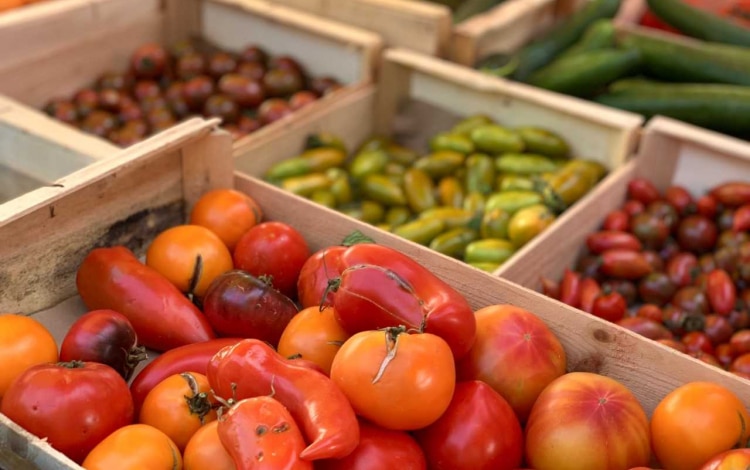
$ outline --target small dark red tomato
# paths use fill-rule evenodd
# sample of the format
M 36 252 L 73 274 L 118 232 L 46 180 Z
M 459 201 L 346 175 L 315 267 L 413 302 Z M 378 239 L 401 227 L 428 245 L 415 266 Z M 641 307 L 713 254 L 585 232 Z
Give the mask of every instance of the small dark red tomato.
M 670 233 L 669 227 L 663 218 L 648 212 L 644 212 L 631 218 L 630 224 L 631 232 L 642 242 L 644 247 L 652 249 L 660 249 L 667 239 Z
M 664 198 L 671 206 L 675 208 L 678 213 L 683 216 L 688 215 L 695 212 L 695 202 L 691 194 L 684 186 L 672 185 L 665 190 Z
M 155 96 L 149 96 L 145 97 L 141 100 L 139 104 L 142 109 L 144 113 L 149 113 L 155 110 L 168 108 L 169 106 L 167 99 L 161 95 Z
M 728 316 L 735 307 L 737 296 L 736 287 L 730 275 L 725 271 L 721 269 L 717 269 L 708 273 L 706 283 L 706 294 L 710 306 L 713 312 L 721 315 Z
M 572 307 L 577 308 L 580 306 L 581 298 L 581 282 L 582 278 L 580 273 L 566 268 L 560 285 L 560 293 L 559 300 L 564 303 Z
M 705 324 L 705 316 L 701 314 L 689 313 L 676 308 L 672 305 L 667 305 L 662 309 L 663 315 L 662 324 L 674 334 L 678 336 L 682 336 L 687 333 L 693 331 L 702 331 Z
M 417 439 L 425 453 L 430 469 L 439 470 L 484 469 L 511 470 L 517 469 L 521 465 L 523 450 L 523 436 L 521 426 L 513 409 L 503 397 L 484 382 L 473 380 L 458 383 L 451 401 L 445 413 L 434 423 L 415 433 Z
M 272 98 L 264 101 L 260 106 L 258 110 L 258 118 L 262 124 L 269 124 L 279 120 L 289 115 L 293 112 L 285 100 L 278 98 Z
M 553 298 L 559 301 L 560 293 L 560 284 L 554 280 L 546 277 L 542 276 L 540 280 L 541 286 L 541 291 L 545 296 Z
M 664 222 L 671 233 L 677 228 L 680 220 L 680 216 L 674 207 L 666 201 L 661 200 L 659 201 L 655 201 L 647 205 L 646 212 L 655 216 Z
M 131 323 L 124 315 L 112 310 L 95 310 L 85 314 L 77 319 L 68 331 L 61 345 L 60 354 L 60 360 L 64 362 L 76 361 L 95 362 L 108 365 L 117 371 L 125 380 L 129 380 L 135 368 L 139 363 L 147 358 L 145 348 L 137 345 L 137 335 Z
M 653 272 L 659 272 L 664 271 L 664 267 L 665 263 L 660 254 L 652 250 L 642 251 L 644 257 L 651 266 Z
M 698 258 L 698 275 L 695 276 L 694 280 L 695 281 L 701 273 L 708 273 L 716 269 L 717 269 L 717 264 L 715 259 L 712 253 L 705 253 Z
M 302 108 L 318 100 L 317 96 L 313 92 L 304 90 L 294 93 L 289 99 L 289 105 L 292 110 L 297 110 Z
M 687 349 L 685 345 L 681 342 L 673 339 L 659 339 L 655 341 L 683 353 L 687 353 Z
M 125 93 L 129 92 L 133 88 L 135 80 L 132 74 L 130 73 L 109 72 L 100 76 L 97 80 L 97 87 L 99 90 L 108 89 L 113 89 Z
M 723 343 L 715 346 L 715 355 L 717 359 L 724 368 L 727 369 L 729 368 L 731 364 L 737 356 L 732 345 L 728 343 Z
M 146 118 L 152 132 L 155 133 L 173 126 L 177 123 L 176 118 L 168 107 L 154 109 L 146 114 Z
M 750 314 L 747 310 L 743 308 L 744 309 L 737 309 L 732 311 L 729 316 L 728 319 L 734 330 L 741 330 L 746 328 L 750 328 Z
M 335 78 L 329 77 L 317 77 L 310 80 L 309 87 L 310 91 L 312 91 L 317 95 L 322 97 L 341 87 L 341 84 Z
M 148 126 L 144 120 L 135 120 L 124 123 L 122 127 L 114 130 L 108 134 L 107 138 L 115 144 L 121 147 L 128 147 L 143 140 L 147 134 Z
M 139 80 L 135 84 L 133 92 L 136 100 L 140 101 L 147 97 L 155 97 L 161 95 L 161 89 L 157 81 L 151 80 Z
M 690 285 L 693 281 L 694 277 L 698 274 L 699 270 L 697 257 L 693 254 L 688 252 L 681 252 L 671 258 L 666 264 L 666 272 L 674 284 L 679 287 L 684 287 Z
M 619 210 L 614 210 L 607 214 L 604 221 L 602 226 L 602 230 L 621 231 L 625 232 L 629 230 L 629 222 L 630 216 L 625 211 L 617 209 Z
M 237 123 L 238 129 L 244 133 L 249 134 L 261 128 L 262 126 L 259 120 L 245 115 L 241 115 Z
M 729 248 L 738 249 L 744 244 L 750 240 L 750 233 L 742 231 L 738 232 L 733 230 L 723 230 L 719 236 L 717 242 L 717 246 L 720 248 Z
M 696 209 L 697 213 L 707 218 L 712 219 L 716 216 L 718 209 L 718 202 L 713 196 L 709 195 L 705 195 L 698 198 L 696 202 Z
M 242 75 L 234 73 L 230 73 L 221 77 L 218 82 L 218 90 L 225 95 L 234 101 L 240 106 L 245 107 L 254 108 L 260 105 L 265 98 L 264 90 L 260 83 L 250 79 Z
M 645 206 L 642 202 L 630 199 L 626 201 L 622 207 L 622 210 L 628 214 L 631 218 L 635 216 L 644 212 L 645 210 Z
M 99 105 L 100 109 L 111 112 L 118 112 L 122 104 L 123 99 L 123 95 L 120 91 L 113 89 L 102 89 L 99 94 Z
M 175 72 L 178 78 L 182 80 L 187 80 L 206 73 L 207 64 L 206 63 L 206 59 L 202 54 L 195 52 L 184 55 L 177 60 L 176 65 L 176 70 Z
M 680 222 L 677 233 L 677 240 L 683 250 L 690 251 L 696 253 L 704 253 L 713 249 L 716 243 L 718 236 L 718 230 L 716 224 L 709 219 L 700 215 L 693 215 L 685 218 Z
M 118 113 L 118 118 L 120 122 L 124 124 L 133 121 L 143 121 L 145 124 L 144 117 L 144 113 L 141 107 L 136 104 L 121 107 Z
M 661 324 L 643 317 L 625 317 L 618 321 L 616 324 L 647 338 L 652 340 L 667 339 L 673 339 L 673 336 L 671 332 Z
M 734 223 L 734 210 L 730 209 L 725 209 L 720 211 L 718 216 L 715 219 L 719 231 L 731 230 Z
M 636 304 L 638 294 L 636 284 L 630 281 L 619 279 L 609 279 L 601 283 L 602 290 L 613 291 L 620 293 L 626 301 L 628 306 Z
M 750 228 L 750 204 L 745 204 L 737 209 L 734 214 L 733 222 L 732 231 L 736 233 L 746 233 Z
M 731 337 L 729 342 L 732 346 L 736 355 L 740 355 L 750 353 L 750 329 L 743 329 L 735 332 Z
M 236 58 L 230 53 L 220 51 L 211 55 L 208 60 L 207 71 L 210 76 L 217 80 L 225 74 L 235 72 L 238 63 Z
M 652 304 L 645 304 L 636 309 L 636 316 L 646 318 L 658 322 L 662 322 L 663 314 L 661 309 L 659 306 Z
M 669 236 L 659 251 L 659 256 L 665 261 L 669 260 L 681 251 L 680 246 L 674 238 Z
M 304 85 L 304 81 L 302 76 L 298 71 L 291 69 L 286 69 L 272 68 L 267 71 L 263 78 L 263 85 L 268 96 L 273 97 L 288 97 L 303 89 Z
M 688 352 L 688 355 L 697 359 L 707 364 L 720 368 L 722 368 L 721 364 L 716 357 L 712 354 L 706 353 L 702 351 L 696 351 L 692 352 Z
M 79 116 L 84 117 L 99 106 L 99 96 L 97 91 L 92 88 L 85 88 L 78 91 L 73 98 L 73 102 L 75 105 Z
M 164 95 L 168 101 L 172 99 L 179 98 L 183 98 L 184 94 L 184 82 L 180 81 L 173 81 L 165 90 Z
M 240 109 L 237 103 L 228 96 L 223 94 L 216 94 L 209 97 L 205 103 L 203 111 L 204 115 L 208 117 L 218 117 L 225 123 L 235 123 L 239 117 L 240 113 Z
M 353 452 L 344 458 L 338 459 L 320 460 L 315 462 L 315 470 L 379 470 L 383 468 L 389 468 L 402 470 L 426 470 L 427 464 L 424 453 L 418 443 L 408 432 L 389 430 L 360 419 L 359 427 L 360 431 L 360 442 Z
M 131 57 L 131 67 L 136 77 L 141 78 L 156 78 L 164 73 L 168 56 L 167 52 L 161 45 L 153 43 L 149 43 L 138 47 Z
M 239 60 L 246 62 L 255 62 L 263 64 L 267 62 L 269 57 L 268 53 L 258 46 L 256 45 L 251 45 L 242 50 L 242 51 L 239 55 Z
M 714 354 L 714 348 L 712 343 L 708 336 L 704 332 L 693 331 L 684 335 L 681 340 L 689 353 L 694 352 L 698 352 L 700 351 L 709 354 Z
M 213 94 L 215 89 L 213 80 L 211 78 L 204 75 L 200 75 L 188 80 L 184 84 L 182 89 L 183 93 L 183 97 L 191 109 L 197 111 L 202 109 L 206 101 Z
M 705 322 L 703 330 L 714 346 L 724 343 L 729 341 L 734 331 L 728 319 L 722 316 L 714 314 L 710 314 L 705 317 Z
M 643 302 L 654 304 L 662 306 L 669 302 L 677 290 L 677 288 L 666 273 L 660 272 L 653 272 L 648 275 L 639 281 L 638 290 L 640 297 Z
M 236 73 L 249 79 L 254 81 L 261 82 L 267 70 L 266 66 L 260 62 L 246 62 L 244 61 L 239 63 L 237 68 Z
M 636 200 L 646 205 L 658 200 L 661 198 L 659 191 L 650 181 L 644 178 L 638 177 L 628 182 L 627 189 L 627 195 L 628 199 Z
M 750 374 L 750 353 L 746 353 L 741 355 L 740 355 L 733 360 L 729 368 L 729 372 L 740 372 L 746 374 Z
M 591 313 L 598 317 L 611 322 L 618 322 L 619 320 L 623 319 L 627 310 L 627 304 L 623 296 L 617 292 L 611 292 L 609 293 L 603 293 L 594 300 Z
M 75 104 L 68 100 L 57 99 L 49 102 L 44 106 L 44 112 L 50 116 L 56 119 L 69 124 L 75 124 L 79 117 L 78 110 Z
M 593 255 L 585 255 L 581 256 L 577 262 L 575 270 L 579 272 L 583 277 L 592 278 L 599 280 L 600 276 L 599 273 L 599 269 L 601 262 L 600 257 Z
M 716 250 L 713 256 L 713 259 L 717 269 L 721 269 L 730 273 L 735 273 L 740 259 L 739 249 L 726 247 Z
M 233 255 L 235 268 L 243 270 L 255 276 L 270 276 L 274 287 L 292 299 L 296 298 L 296 290 L 297 282 L 302 266 L 310 255 L 309 247 L 303 236 L 294 228 L 287 224 L 279 222 L 264 222 L 253 227 L 242 236 L 235 248 Z
M 300 74 L 304 75 L 304 69 L 296 59 L 290 56 L 286 55 L 280 55 L 271 58 L 269 62 L 269 69 L 273 69 L 288 70 L 297 72 Z
M 626 232 L 601 230 L 603 231 L 594 232 L 588 235 L 586 239 L 586 245 L 589 251 L 594 254 L 599 254 L 609 249 L 627 249 L 635 251 L 641 251 L 642 247 L 641 243 L 633 234 Z
M 85 132 L 102 137 L 106 137 L 110 132 L 118 127 L 118 121 L 116 116 L 109 112 L 101 110 L 95 110 L 88 115 L 81 123 L 81 129 Z
M 685 286 L 687 287 L 680 288 L 674 295 L 670 303 L 675 307 L 687 313 L 692 313 L 704 315 L 710 313 L 710 309 L 707 297 L 703 290 L 696 286 Z
M 637 280 L 647 275 L 652 271 L 652 267 L 641 253 L 636 251 L 617 249 L 605 250 L 601 255 L 601 264 L 599 270 L 602 275 L 625 280 Z

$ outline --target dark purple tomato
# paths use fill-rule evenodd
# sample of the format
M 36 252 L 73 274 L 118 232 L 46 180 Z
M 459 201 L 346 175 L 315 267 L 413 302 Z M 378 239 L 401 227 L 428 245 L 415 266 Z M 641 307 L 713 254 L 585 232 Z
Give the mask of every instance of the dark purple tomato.
M 118 127 L 118 118 L 113 114 L 109 112 L 101 110 L 93 110 L 81 123 L 81 129 L 85 132 L 102 137 L 106 137 L 110 132 Z
M 138 78 L 157 78 L 165 72 L 166 65 L 168 57 L 167 51 L 161 45 L 153 43 L 148 43 L 138 47 L 131 57 L 131 68 L 134 74 Z
M 710 251 L 714 248 L 718 237 L 718 230 L 716 224 L 706 217 L 699 215 L 692 215 L 683 219 L 680 223 L 677 232 L 677 240 L 683 250 L 689 251 L 700 254 Z
M 133 91 L 134 96 L 137 101 L 141 101 L 146 98 L 161 96 L 161 90 L 160 86 L 158 82 L 154 80 L 148 80 L 147 79 L 136 81 Z
M 75 105 L 79 116 L 84 117 L 99 106 L 99 95 L 97 91 L 92 88 L 83 88 L 76 93 L 73 98 L 73 102 Z
M 183 91 L 183 97 L 191 110 L 198 111 L 202 110 L 206 101 L 214 92 L 215 88 L 213 80 L 205 75 L 201 75 L 193 78 L 185 82 L 182 89 Z
M 285 100 L 277 98 L 272 98 L 264 101 L 260 106 L 258 110 L 258 118 L 263 125 L 268 124 L 276 121 L 292 113 L 293 112 Z
M 240 109 L 237 103 L 228 96 L 223 94 L 216 94 L 209 97 L 205 103 L 203 112 L 206 117 L 218 117 L 225 123 L 236 123 L 240 113 Z
M 304 81 L 302 76 L 298 71 L 291 69 L 272 68 L 263 76 L 263 85 L 268 96 L 273 97 L 285 97 L 290 96 L 304 88 Z
M 56 119 L 69 124 L 73 124 L 77 123 L 79 116 L 77 107 L 72 101 L 60 99 L 56 99 L 47 103 L 44 107 L 44 112 L 50 116 Z
M 677 288 L 666 273 L 662 272 L 653 272 L 639 281 L 638 290 L 640 298 L 643 302 L 660 306 L 664 305 L 670 301 L 675 293 Z
M 97 89 L 101 90 L 106 89 L 113 89 L 122 92 L 130 92 L 134 85 L 135 80 L 131 73 L 108 72 L 100 76 L 97 81 Z
M 217 80 L 222 76 L 228 73 L 232 73 L 236 70 L 238 63 L 236 58 L 232 54 L 225 52 L 216 52 L 209 57 L 207 67 L 207 73 L 215 79 Z
M 206 58 L 202 54 L 195 52 L 191 52 L 180 57 L 176 62 L 175 71 L 177 77 L 182 80 L 188 80 L 205 73 L 207 68 Z
M 253 45 L 245 48 L 239 55 L 239 60 L 245 62 L 255 62 L 263 64 L 267 63 L 269 55 L 261 48 L 257 46 Z
M 242 61 L 244 62 L 240 62 L 237 68 L 236 73 L 243 76 L 256 81 L 261 82 L 267 70 L 267 68 L 263 63 L 259 62 L 246 62 Z
M 331 77 L 317 77 L 310 80 L 309 89 L 315 93 L 319 96 L 324 96 L 337 89 L 341 87 L 341 84 L 335 79 Z
M 259 106 L 265 98 L 264 89 L 260 83 L 240 74 L 230 73 L 221 77 L 218 82 L 218 90 L 242 107 L 255 108 Z

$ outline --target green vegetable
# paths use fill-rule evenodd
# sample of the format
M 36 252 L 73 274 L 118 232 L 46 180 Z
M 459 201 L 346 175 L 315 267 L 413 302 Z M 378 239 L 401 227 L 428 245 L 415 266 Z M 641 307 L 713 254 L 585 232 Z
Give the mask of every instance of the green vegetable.
M 723 18 L 711 12 L 694 7 L 683 0 L 647 0 L 650 11 L 665 22 L 689 36 L 708 41 L 744 46 L 750 46 L 750 29 Z

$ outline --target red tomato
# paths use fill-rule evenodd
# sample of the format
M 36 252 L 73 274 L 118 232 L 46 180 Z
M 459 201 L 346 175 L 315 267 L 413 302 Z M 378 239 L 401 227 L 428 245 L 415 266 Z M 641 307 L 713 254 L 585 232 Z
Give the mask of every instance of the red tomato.
M 524 422 L 538 396 L 548 384 L 565 373 L 566 363 L 566 354 L 559 341 L 542 320 L 526 310 L 510 305 L 495 305 L 478 310 L 475 314 L 477 325 L 477 338 L 467 357 L 461 360 L 457 366 L 459 380 L 482 380 L 507 400 L 516 413 L 520 421 Z
M 415 430 L 426 426 L 436 421 L 448 407 L 454 391 L 456 377 L 453 356 L 447 343 L 440 337 L 429 333 L 405 334 L 401 328 L 389 328 L 384 330 L 360 332 L 348 339 L 335 356 L 331 368 L 330 378 L 345 394 L 357 414 L 387 429 L 402 430 Z
M 506 400 L 485 383 L 477 380 L 457 383 L 453 398 L 447 410 L 435 423 L 417 432 L 416 437 L 424 450 L 431 470 L 512 470 L 520 466 L 523 452 L 523 438 L 521 426 L 513 410 Z
M 105 310 L 92 311 L 78 318 L 68 331 L 62 343 L 60 353 L 60 361 L 67 362 L 76 360 L 81 361 L 97 362 L 108 365 L 117 371 L 125 380 L 129 380 L 135 368 L 139 363 L 147 358 L 145 348 L 137 345 L 137 335 L 130 321 L 123 315 L 113 310 Z
M 717 269 L 710 272 L 707 277 L 706 294 L 709 303 L 714 312 L 721 315 L 728 316 L 735 307 L 737 295 L 735 284 L 729 273 L 721 269 Z
M 697 470 L 707 461 L 717 454 L 739 446 L 745 446 L 750 435 L 749 419 L 748 413 L 742 401 L 730 391 L 720 385 L 706 382 L 692 382 L 679 387 L 663 398 L 654 410 L 651 421 L 651 431 L 653 450 L 656 457 L 666 470 Z
M 235 248 L 233 257 L 235 268 L 246 271 L 257 277 L 264 276 L 270 277 L 273 286 L 285 295 L 291 298 L 296 298 L 297 281 L 303 265 L 310 255 L 310 251 L 306 241 L 298 231 L 289 225 L 279 222 L 264 222 L 253 227 L 241 237 Z
M 688 353 L 693 353 L 702 352 L 708 354 L 714 354 L 714 348 L 710 339 L 705 332 L 693 331 L 693 332 L 689 332 L 684 335 L 681 340 L 686 347 Z
M 611 212 L 607 215 L 603 224 L 602 229 L 604 230 L 627 231 L 629 228 L 629 214 L 622 210 L 617 209 Z
M 649 424 L 644 410 L 633 394 L 617 381 L 597 374 L 581 372 L 575 372 L 564 375 L 553 382 L 542 392 L 533 408 L 526 426 L 526 460 L 529 466 L 537 470 L 578 470 L 616 468 L 624 469 L 647 465 L 650 459 Z
M 635 178 L 628 182 L 627 189 L 627 198 L 638 201 L 645 205 L 649 204 L 660 199 L 660 195 L 658 190 L 651 181 L 644 178 Z
M 624 317 L 627 310 L 627 304 L 623 296 L 617 292 L 611 292 L 609 293 L 599 295 L 593 302 L 591 313 L 598 317 L 611 322 L 616 322 L 620 320 Z
M 111 367 L 96 363 L 72 362 L 70 363 L 42 364 L 30 368 L 14 381 L 3 398 L 0 412 L 36 436 L 47 439 L 52 446 L 78 463 L 82 462 L 88 453 L 112 432 L 131 423 L 133 419 L 133 403 L 125 380 Z
M 735 449 L 724 452 L 712 458 L 701 467 L 700 470 L 741 470 L 750 468 L 750 449 L 744 448 L 739 449 Z
M 423 450 L 409 433 L 402 431 L 388 430 L 360 419 L 360 441 L 358 447 L 346 457 L 339 459 L 332 459 L 316 461 L 315 470 L 380 470 L 384 468 L 403 470 L 427 470 L 427 464 Z

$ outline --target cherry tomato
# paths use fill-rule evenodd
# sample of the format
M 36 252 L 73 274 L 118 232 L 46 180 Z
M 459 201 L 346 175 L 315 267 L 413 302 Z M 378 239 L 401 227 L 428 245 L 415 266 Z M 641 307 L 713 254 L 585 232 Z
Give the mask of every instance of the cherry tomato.
M 627 304 L 623 296 L 617 292 L 611 292 L 607 293 L 602 293 L 594 300 L 591 313 L 598 317 L 611 322 L 617 322 L 623 318 L 627 310 Z
M 638 291 L 642 301 L 660 306 L 664 305 L 670 301 L 675 293 L 677 288 L 667 274 L 663 272 L 653 272 L 640 280 L 638 284 Z
M 664 397 L 654 410 L 651 421 L 651 431 L 653 450 L 656 457 L 666 470 L 698 468 L 715 455 L 738 446 L 744 447 L 750 435 L 748 424 L 750 419 L 743 403 L 730 391 L 718 384 L 705 382 L 692 382 L 679 387 Z
M 680 215 L 686 215 L 695 211 L 695 205 L 692 196 L 688 190 L 682 186 L 672 185 L 665 190 L 664 199 L 677 210 Z
M 580 274 L 569 269 L 566 269 L 560 286 L 560 301 L 572 307 L 576 308 L 580 306 L 581 298 L 580 286 L 581 282 L 581 278 Z
M 712 220 L 700 215 L 691 215 L 681 220 L 677 230 L 677 240 L 683 250 L 690 251 L 696 253 L 704 253 L 711 250 L 715 246 L 718 236 L 718 229 L 716 225 Z
M 697 258 L 694 254 L 687 252 L 681 252 L 676 255 L 667 261 L 665 268 L 668 275 L 673 283 L 678 287 L 684 287 L 691 284 L 698 271 L 698 262 Z
M 644 212 L 645 210 L 645 204 L 639 201 L 630 199 L 625 202 L 622 207 L 622 210 L 630 216 L 631 218 L 635 216 Z
M 713 355 L 714 349 L 712 342 L 706 333 L 697 331 L 693 331 L 684 335 L 681 340 L 685 345 L 688 353 L 701 352 Z
M 82 465 L 87 470 L 123 470 L 138 469 L 161 470 L 178 470 L 182 469 L 183 460 L 179 450 L 167 435 L 155 428 L 144 424 L 132 424 L 117 429 L 100 442 L 88 455 Z
M 704 195 L 699 198 L 696 202 L 696 207 L 697 213 L 707 218 L 712 219 L 715 217 L 718 211 L 718 202 L 713 196 L 709 195 Z
M 656 322 L 661 322 L 663 317 L 662 309 L 658 306 L 653 304 L 643 304 L 636 312 L 636 316 L 646 318 Z
M 602 228 L 604 230 L 609 230 L 625 232 L 629 230 L 629 223 L 630 215 L 623 210 L 619 209 L 611 212 L 607 214 L 603 223 Z
M 737 356 L 731 344 L 727 343 L 723 343 L 716 346 L 715 351 L 715 355 L 717 359 L 724 369 L 728 369 L 733 361 Z
M 437 420 L 448 407 L 455 387 L 455 369 L 453 356 L 447 342 L 438 336 L 427 333 L 405 334 L 401 328 L 388 328 L 384 330 L 359 332 L 345 342 L 334 358 L 331 368 L 331 379 L 345 394 L 358 415 L 387 429 L 400 430 L 413 430 L 425 427 Z
M 600 254 L 609 249 L 619 248 L 620 249 L 628 249 L 639 252 L 642 248 L 641 242 L 635 236 L 630 233 L 619 231 L 600 231 L 592 233 L 587 236 L 586 243 L 588 250 L 594 254 Z
M 297 281 L 304 263 L 310 255 L 310 251 L 306 241 L 298 231 L 285 223 L 277 222 L 264 222 L 253 227 L 241 237 L 234 251 L 234 263 L 236 268 L 246 271 L 255 276 L 268 276 L 275 288 L 285 295 L 291 298 L 296 298 Z
M 184 450 L 183 457 L 184 462 L 183 470 L 203 470 L 207 469 L 216 470 L 237 470 L 234 461 L 221 442 L 218 433 L 218 420 L 214 420 L 202 426 L 193 434 Z
M 136 77 L 143 78 L 157 78 L 164 72 L 168 56 L 167 52 L 161 45 L 153 43 L 149 43 L 138 47 L 131 57 L 131 67 Z
M 36 436 L 47 439 L 52 446 L 79 464 L 88 453 L 112 432 L 133 422 L 133 403 L 125 380 L 112 367 L 92 362 L 70 362 L 72 363 L 40 364 L 28 369 L 14 380 L 3 398 L 0 412 Z
M 725 317 L 716 314 L 706 315 L 703 330 L 710 340 L 713 345 L 716 346 L 729 341 L 734 331 L 729 320 Z
M 480 381 L 458 382 L 450 406 L 437 421 L 425 428 L 417 431 L 416 436 L 425 452 L 430 468 L 436 470 L 472 470 L 479 469 L 514 470 L 520 466 L 523 452 L 523 438 L 521 426 L 513 410 L 506 400 L 485 383 Z
M 592 278 L 586 278 L 581 281 L 580 294 L 580 309 L 588 313 L 592 313 L 594 302 L 601 292 L 601 288 L 598 282 Z
M 635 178 L 628 182 L 627 189 L 627 198 L 638 201 L 645 205 L 646 205 L 661 198 L 659 191 L 650 181 L 644 178 Z
M 601 261 L 600 272 L 605 275 L 620 279 L 635 280 L 642 278 L 651 272 L 652 268 L 642 253 L 634 251 L 619 249 L 612 249 L 606 251 L 601 254 Z
M 38 321 L 31 317 L 14 314 L 1 314 L 0 319 L 0 361 L 3 365 L 0 374 L 0 401 L 2 399 L 14 379 L 31 367 L 38 364 L 58 362 L 58 353 L 56 341 L 49 331 Z
M 717 269 L 710 272 L 707 277 L 706 291 L 706 295 L 710 306 L 714 312 L 721 315 L 728 316 L 735 307 L 737 296 L 736 287 L 732 278 L 727 272 L 721 269 Z

